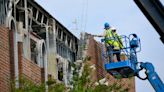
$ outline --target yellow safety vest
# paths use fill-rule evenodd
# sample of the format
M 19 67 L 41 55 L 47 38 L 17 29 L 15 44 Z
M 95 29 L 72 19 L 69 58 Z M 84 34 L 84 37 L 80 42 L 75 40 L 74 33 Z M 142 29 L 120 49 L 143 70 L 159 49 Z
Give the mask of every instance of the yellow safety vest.
M 111 29 L 109 29 L 105 31 L 105 37 L 107 40 L 105 42 L 110 45 L 114 46 L 114 49 L 118 50 L 122 48 L 123 48 L 122 41 L 121 37 L 117 35 L 116 31 L 114 34 Z

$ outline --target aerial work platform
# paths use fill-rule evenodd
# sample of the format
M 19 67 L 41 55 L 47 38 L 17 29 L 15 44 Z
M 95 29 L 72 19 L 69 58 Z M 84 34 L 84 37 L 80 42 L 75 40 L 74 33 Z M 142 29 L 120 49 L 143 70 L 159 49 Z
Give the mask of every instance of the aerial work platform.
M 109 73 L 116 78 L 128 78 L 134 76 L 135 67 L 134 64 L 133 64 L 128 60 L 119 62 L 114 62 L 106 64 L 105 63 L 105 68 L 107 71 Z
M 124 47 L 125 48 L 120 49 L 120 51 L 116 51 L 112 50 L 110 51 L 106 51 L 105 56 L 108 56 L 107 60 L 106 58 L 107 63 L 105 63 L 105 70 L 107 70 L 107 72 L 111 74 L 113 77 L 118 78 L 127 78 L 135 76 L 136 72 L 137 58 L 137 52 L 140 52 L 141 51 L 141 47 L 140 40 L 137 36 L 136 34 L 131 34 L 128 36 L 123 35 L 121 36 L 122 40 L 122 43 Z M 113 58 L 113 54 L 116 53 L 122 53 L 120 52 L 124 53 L 124 54 L 127 58 L 126 60 L 122 61 L 115 62 L 111 60 L 108 59 Z M 108 38 L 106 39 L 106 38 L 101 41 L 104 42 L 104 40 L 111 40 L 113 38 Z M 103 51 L 102 53 L 104 53 Z

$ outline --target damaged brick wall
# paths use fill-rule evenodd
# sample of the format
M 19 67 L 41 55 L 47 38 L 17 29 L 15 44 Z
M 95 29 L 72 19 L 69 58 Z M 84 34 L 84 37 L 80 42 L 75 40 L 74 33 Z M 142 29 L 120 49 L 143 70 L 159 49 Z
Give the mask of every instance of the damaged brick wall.
M 117 82 L 118 83 L 124 86 L 122 87 L 124 88 L 129 88 L 129 91 L 127 92 L 135 92 L 135 81 L 134 77 L 127 79 L 123 78 L 125 79 L 118 80 L 113 77 L 105 71 L 104 66 L 104 62 L 102 57 L 102 53 L 101 50 L 102 44 L 99 43 L 95 41 L 93 37 L 89 37 L 87 44 L 87 56 L 90 56 L 91 58 L 90 62 L 89 60 L 90 65 L 96 64 L 95 65 L 96 69 L 94 73 L 91 74 L 93 75 L 92 78 L 93 80 L 97 81 L 105 77 L 109 80 L 108 81 L 109 85 Z
M 13 43 L 14 39 L 13 32 L 2 26 L 0 26 L 0 92 L 10 92 L 11 82 L 14 81 L 15 77 L 14 64 L 14 41 Z M 38 65 L 34 63 L 30 60 L 27 59 L 23 57 L 22 50 L 22 44 L 20 41 L 18 44 L 18 54 L 19 70 L 19 76 L 20 78 L 22 74 L 24 76 L 28 79 L 34 82 L 35 83 L 39 84 L 43 82 L 44 82 L 45 78 L 44 77 L 44 68 L 39 67 Z
M 99 43 L 97 43 L 91 36 L 88 41 L 89 44 L 87 44 L 87 56 L 91 57 L 91 63 L 95 65 L 97 73 L 96 74 L 95 78 L 94 79 L 98 80 L 104 78 L 105 76 L 105 72 L 103 68 L 102 56 L 101 58 L 102 54 L 101 53 L 101 47 L 100 49 Z

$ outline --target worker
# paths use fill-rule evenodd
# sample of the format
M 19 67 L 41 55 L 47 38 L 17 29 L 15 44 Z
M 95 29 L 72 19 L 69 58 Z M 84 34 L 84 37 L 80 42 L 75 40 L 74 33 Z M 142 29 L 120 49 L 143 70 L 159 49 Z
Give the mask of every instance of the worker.
M 105 45 L 107 49 L 107 53 L 109 57 L 109 61 L 112 62 L 113 58 L 113 55 L 116 55 L 117 59 L 117 61 L 121 61 L 120 58 L 120 49 L 123 47 L 121 37 L 117 35 L 119 34 L 116 33 L 116 28 L 110 26 L 109 23 L 106 22 L 104 25 L 104 27 L 105 31 L 104 31 L 103 35 L 95 35 L 93 36 L 100 37 L 104 37 L 105 41 Z
M 123 43 L 121 38 L 116 32 L 116 28 L 112 27 L 110 28 L 113 40 L 112 38 L 112 40 L 108 40 L 110 41 L 106 43 L 111 44 L 112 48 L 114 53 L 112 54 L 116 55 L 117 59 L 117 61 L 121 61 L 120 56 L 121 51 L 119 50 L 123 48 Z

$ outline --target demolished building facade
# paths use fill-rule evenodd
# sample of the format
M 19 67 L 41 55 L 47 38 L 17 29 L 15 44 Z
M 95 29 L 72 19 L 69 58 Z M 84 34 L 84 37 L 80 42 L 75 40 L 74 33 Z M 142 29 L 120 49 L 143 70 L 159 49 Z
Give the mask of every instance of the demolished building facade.
M 103 59 L 101 55 L 101 48 L 102 44 L 97 43 L 93 38 L 84 34 L 80 40 L 75 36 L 65 27 L 57 20 L 33 0 L 0 0 L 0 91 L 5 92 L 10 92 L 10 81 L 15 80 L 17 89 L 20 85 L 19 82 L 19 78 L 23 76 L 31 80 L 36 83 L 44 83 L 50 78 L 57 80 L 59 82 L 63 82 L 67 87 L 72 77 L 72 72 L 71 62 L 75 62 L 79 59 L 83 63 L 82 59 L 86 56 L 91 56 L 91 63 L 96 66 L 96 71 L 93 80 L 97 81 L 105 77 L 107 73 L 105 72 L 104 67 Z M 127 81 L 130 81 L 129 85 L 133 85 L 130 92 L 135 92 L 134 79 Z M 114 78 L 110 76 L 111 78 L 110 82 L 116 82 Z M 123 81 L 126 82 L 127 80 Z
M 48 79 L 48 77 L 55 79 L 68 85 L 72 75 L 72 72 L 70 63 L 75 62 L 77 58 L 78 44 L 78 38 L 77 38 L 65 27 L 57 20 L 33 0 L 1 0 L 0 3 L 0 20 L 1 30 L 0 30 L 2 38 L 3 38 L 3 33 L 5 30 L 5 37 L 8 37 L 3 39 L 9 39 L 3 41 L 9 41 L 4 43 L 9 46 L 7 47 L 9 48 L 5 51 L 8 51 L 8 61 L 9 63 L 7 65 L 9 69 L 7 76 L 9 80 L 16 80 L 16 87 L 19 87 L 19 81 L 18 81 L 21 76 L 25 76 L 31 80 L 37 82 L 37 83 L 46 82 Z M 0 80 L 0 90 L 6 88 L 2 87 L 4 82 Z M 3 73 L 3 70 L 1 70 L 1 73 Z M 2 80 L 5 80 L 3 76 Z M 3 46 L 1 49 L 4 50 Z

